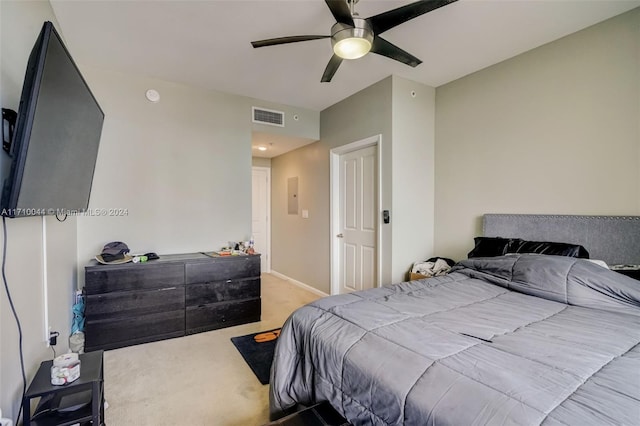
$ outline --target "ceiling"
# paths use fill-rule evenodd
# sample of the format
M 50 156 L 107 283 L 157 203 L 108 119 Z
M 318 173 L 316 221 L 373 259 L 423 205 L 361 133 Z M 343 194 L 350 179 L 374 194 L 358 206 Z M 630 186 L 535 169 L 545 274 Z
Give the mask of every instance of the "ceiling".
M 268 158 L 272 158 L 316 141 L 313 139 L 305 138 L 282 135 L 263 132 L 258 132 L 254 131 L 252 134 L 252 157 Z M 264 147 L 264 150 L 259 149 Z
M 416 18 L 384 33 L 387 40 L 423 60 L 423 64 L 413 68 L 379 55 L 369 54 L 360 59 L 343 62 L 331 83 L 321 83 L 320 79 L 332 52 L 330 40 L 326 39 L 254 49 L 250 41 L 292 35 L 329 34 L 334 20 L 323 0 L 223 0 L 175 1 L 50 0 L 66 44 L 79 64 L 146 76 L 260 99 L 320 111 L 392 74 L 436 87 L 639 6 L 640 0 L 461 0 Z M 360 0 L 355 9 L 363 17 L 368 17 L 412 2 L 392 0 Z

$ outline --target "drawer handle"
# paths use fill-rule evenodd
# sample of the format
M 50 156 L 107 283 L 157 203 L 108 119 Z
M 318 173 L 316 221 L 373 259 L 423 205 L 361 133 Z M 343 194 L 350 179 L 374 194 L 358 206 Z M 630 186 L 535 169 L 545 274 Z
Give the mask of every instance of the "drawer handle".
M 178 287 L 172 287 L 168 288 L 163 288 L 159 290 L 163 291 L 174 290 Z
M 230 283 L 233 281 L 231 280 L 227 280 L 226 283 Z

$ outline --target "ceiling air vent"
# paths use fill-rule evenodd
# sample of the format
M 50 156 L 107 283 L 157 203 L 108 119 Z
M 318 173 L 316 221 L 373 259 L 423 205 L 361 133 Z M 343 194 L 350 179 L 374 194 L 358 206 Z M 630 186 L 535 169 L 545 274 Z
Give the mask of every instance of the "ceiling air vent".
M 252 113 L 253 119 L 251 120 L 255 123 L 284 127 L 284 112 L 272 110 L 265 109 L 256 107 L 252 107 Z

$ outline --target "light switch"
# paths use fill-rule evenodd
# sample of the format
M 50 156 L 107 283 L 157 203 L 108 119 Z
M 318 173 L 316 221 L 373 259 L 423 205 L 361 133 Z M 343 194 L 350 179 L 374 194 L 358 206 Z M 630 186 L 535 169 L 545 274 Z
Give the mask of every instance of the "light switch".
M 309 211 L 307 210 L 302 210 L 302 218 L 309 218 Z

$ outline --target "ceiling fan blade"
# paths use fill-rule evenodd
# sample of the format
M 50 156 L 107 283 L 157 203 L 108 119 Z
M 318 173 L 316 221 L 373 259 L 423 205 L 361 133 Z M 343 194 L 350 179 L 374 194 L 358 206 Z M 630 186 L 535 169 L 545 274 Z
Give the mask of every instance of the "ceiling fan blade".
M 325 0 L 326 3 L 337 22 L 352 26 L 354 25 L 353 19 L 348 5 L 346 0 Z
M 374 34 L 380 34 L 394 27 L 419 16 L 426 13 L 456 1 L 458 0 L 422 0 L 367 18 L 373 30 Z
M 321 82 L 330 82 L 343 60 L 342 58 L 334 54 L 327 65 L 322 77 Z
M 375 36 L 372 46 L 371 52 L 396 60 L 412 67 L 415 67 L 423 62 L 421 60 L 382 38 Z
M 256 48 L 277 45 L 291 43 L 313 40 L 319 39 L 330 38 L 330 36 L 320 35 L 304 35 L 302 36 L 292 36 L 276 38 L 268 39 L 257 41 L 250 42 L 254 48 Z

